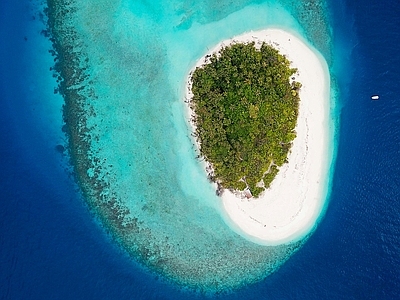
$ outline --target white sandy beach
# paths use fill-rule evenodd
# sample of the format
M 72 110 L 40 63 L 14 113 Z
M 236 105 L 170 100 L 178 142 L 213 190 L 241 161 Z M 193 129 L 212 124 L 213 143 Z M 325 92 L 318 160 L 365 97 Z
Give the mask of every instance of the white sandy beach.
M 269 188 L 257 199 L 242 199 L 226 189 L 221 198 L 227 223 L 240 234 L 253 241 L 268 245 L 275 245 L 295 241 L 306 235 L 313 229 L 324 206 L 327 192 L 328 169 L 331 161 L 329 149 L 329 82 L 329 72 L 326 64 L 322 57 L 315 52 L 297 37 L 280 29 L 268 29 L 259 31 L 250 32 L 225 41 L 219 44 L 207 54 L 219 51 L 222 47 L 234 42 L 247 42 L 254 41 L 258 43 L 266 42 L 277 49 L 289 59 L 291 66 L 298 69 L 295 80 L 301 82 L 299 116 L 296 128 L 297 136 L 294 141 L 288 157 L 288 163 L 283 165 Z M 190 86 L 188 86 L 186 98 L 191 99 Z M 204 57 L 195 66 L 204 65 Z

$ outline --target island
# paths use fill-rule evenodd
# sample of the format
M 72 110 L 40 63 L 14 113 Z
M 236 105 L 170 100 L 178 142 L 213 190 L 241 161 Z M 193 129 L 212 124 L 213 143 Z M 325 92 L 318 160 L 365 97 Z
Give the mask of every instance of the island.
M 213 171 L 208 176 L 221 188 L 244 193 L 248 197 L 257 197 L 269 186 L 278 172 L 278 168 L 286 162 L 291 143 L 296 136 L 294 130 L 298 116 L 299 94 L 300 83 L 293 80 L 297 70 L 290 67 L 290 62 L 273 47 L 263 42 L 260 47 L 255 47 L 255 42 L 249 43 L 237 43 L 224 47 L 218 52 L 209 57 L 209 63 L 197 68 L 191 76 L 192 90 L 193 96 L 190 102 L 191 108 L 194 112 L 193 122 L 196 126 L 196 134 L 200 147 L 200 154 L 210 165 Z
M 190 72 L 187 89 L 188 106 L 193 134 L 200 152 L 199 157 L 205 158 L 207 174 L 214 184 L 220 197 L 226 222 L 241 235 L 255 242 L 271 245 L 294 242 L 308 235 L 315 226 L 325 205 L 332 152 L 329 147 L 330 138 L 329 111 L 329 72 L 323 57 L 294 34 L 280 29 L 266 29 L 237 36 L 219 44 L 202 58 Z

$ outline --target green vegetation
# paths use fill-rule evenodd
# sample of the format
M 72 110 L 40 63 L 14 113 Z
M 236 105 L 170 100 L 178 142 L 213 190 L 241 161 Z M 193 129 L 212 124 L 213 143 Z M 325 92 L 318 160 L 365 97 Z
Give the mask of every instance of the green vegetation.
M 295 82 L 290 83 L 290 78 L 297 70 L 290 67 L 289 61 L 274 48 L 264 43 L 260 49 L 256 49 L 254 43 L 247 44 L 234 44 L 224 48 L 216 55 L 209 56 L 210 63 L 196 69 L 191 77 L 193 97 L 190 104 L 195 113 L 194 120 L 197 127 L 196 136 L 200 145 L 201 155 L 212 164 L 214 171 L 212 179 L 224 188 L 242 190 L 248 187 L 255 198 L 265 189 L 257 183 L 262 182 L 267 189 L 278 172 L 278 167 L 285 163 L 292 141 L 296 135 L 294 129 L 297 121 L 299 101 L 298 91 L 301 87 L 301 83 Z

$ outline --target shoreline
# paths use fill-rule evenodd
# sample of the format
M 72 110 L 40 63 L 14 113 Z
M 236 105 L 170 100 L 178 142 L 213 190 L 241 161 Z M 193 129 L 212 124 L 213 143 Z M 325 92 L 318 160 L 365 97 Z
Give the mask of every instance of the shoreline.
M 288 156 L 288 162 L 280 167 L 277 175 L 268 189 L 257 198 L 247 199 L 230 191 L 225 189 L 220 197 L 223 216 L 227 224 L 235 231 L 244 237 L 259 244 L 272 245 L 295 242 L 307 235 L 312 231 L 324 206 L 326 195 L 328 176 L 328 169 L 330 164 L 328 144 L 329 132 L 329 108 L 330 98 L 329 73 L 325 61 L 300 39 L 289 32 L 279 29 L 267 29 L 256 31 L 252 31 L 221 42 L 202 57 L 190 71 L 186 87 L 186 99 L 191 127 L 195 132 L 195 125 L 192 119 L 193 112 L 188 103 L 192 97 L 190 77 L 195 68 L 207 64 L 207 56 L 218 51 L 223 47 L 236 42 L 255 42 L 257 46 L 264 42 L 272 46 L 285 56 L 298 71 L 294 76 L 296 81 L 301 82 L 299 114 L 295 129 L 296 135 Z M 212 171 L 212 166 L 206 161 L 204 167 L 208 175 Z

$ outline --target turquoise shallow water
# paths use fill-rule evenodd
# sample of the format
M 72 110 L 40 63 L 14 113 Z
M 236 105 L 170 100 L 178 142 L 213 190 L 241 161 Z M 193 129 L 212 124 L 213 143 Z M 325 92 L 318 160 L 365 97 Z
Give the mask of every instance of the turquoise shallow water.
M 190 3 L 177 1 L 165 3 L 103 0 L 99 1 L 76 1 L 69 5 L 61 1 L 49 1 L 50 26 L 59 55 L 57 67 L 64 79 L 60 88 L 66 102 L 64 116 L 68 129 L 71 156 L 79 181 L 90 206 L 105 226 L 128 252 L 152 269 L 162 273 L 175 282 L 194 289 L 212 292 L 235 288 L 258 281 L 274 271 L 305 241 L 274 247 L 261 246 L 248 241 L 232 231 L 222 218 L 220 204 L 196 156 L 195 148 L 190 137 L 183 97 L 188 72 L 198 59 L 211 47 L 220 41 L 247 31 L 274 26 L 297 32 L 310 40 L 330 62 L 329 35 L 322 5 L 306 5 L 272 1 L 255 4 L 238 2 L 234 4 L 205 2 Z M 316 22 L 322 26 L 313 31 Z

